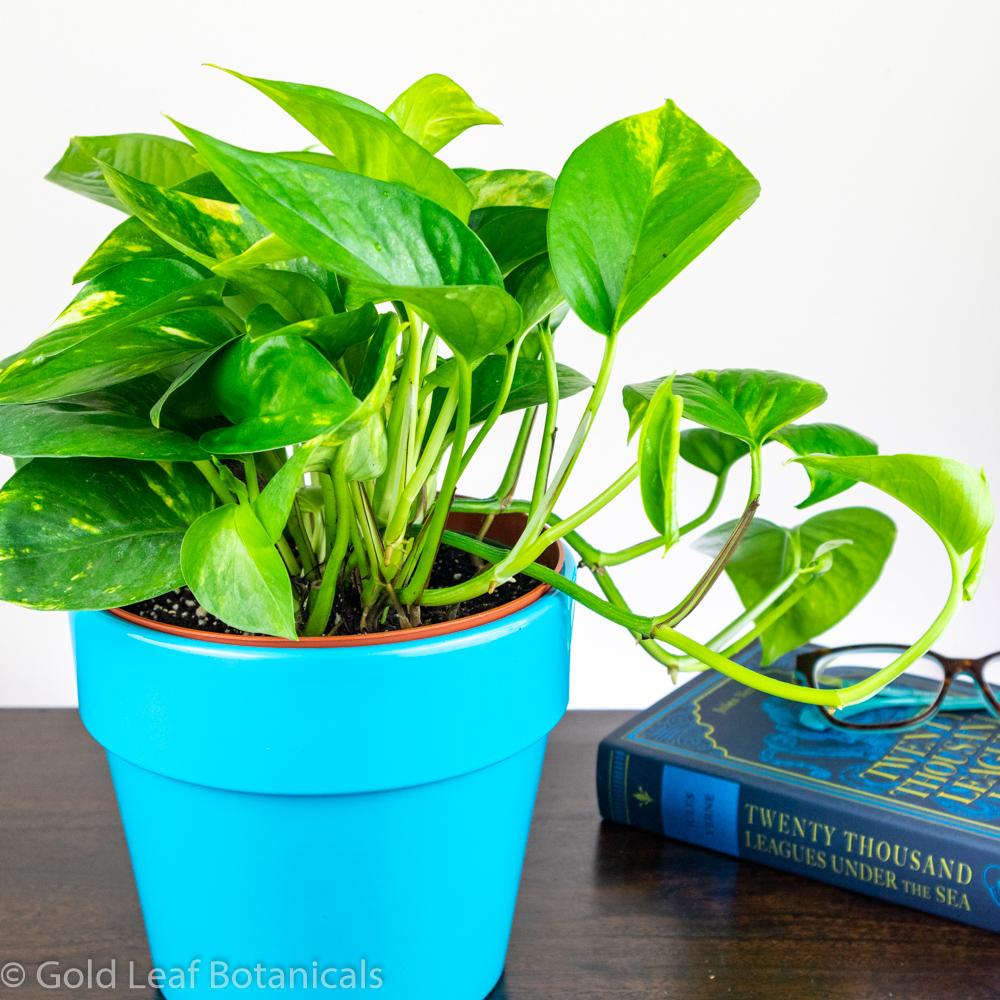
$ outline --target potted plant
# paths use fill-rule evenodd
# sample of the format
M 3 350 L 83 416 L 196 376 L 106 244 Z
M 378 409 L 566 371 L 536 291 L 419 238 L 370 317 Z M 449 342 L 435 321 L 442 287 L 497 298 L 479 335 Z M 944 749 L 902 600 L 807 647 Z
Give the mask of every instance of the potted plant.
M 840 706 L 871 695 L 929 648 L 977 581 L 994 510 L 981 473 L 949 459 L 879 454 L 871 439 L 840 425 L 803 421 L 827 396 L 815 381 L 758 370 L 693 371 L 624 387 L 624 402 L 638 448 L 604 490 L 577 511 L 555 513 L 610 384 L 616 344 L 625 323 L 755 201 L 759 184 L 733 153 L 670 103 L 605 127 L 574 150 L 557 179 L 529 169 L 453 169 L 435 154 L 468 126 L 498 122 L 446 76 L 423 77 L 384 112 L 334 90 L 236 75 L 295 117 L 325 149 L 250 152 L 178 123 L 183 140 L 139 134 L 75 138 L 49 178 L 126 214 L 75 275 L 82 288 L 52 327 L 0 370 L 0 449 L 19 464 L 0 495 L 0 597 L 29 607 L 72 610 L 82 719 L 109 755 L 152 948 L 165 995 L 371 987 L 395 998 L 480 999 L 500 977 L 545 738 L 565 710 L 572 600 L 625 628 L 670 672 L 708 667 L 794 700 Z M 769 660 L 839 622 L 873 586 L 894 543 L 891 519 L 863 506 L 828 510 L 787 528 L 755 517 L 762 488 L 761 451 L 775 441 L 809 474 L 808 508 L 863 481 L 916 511 L 942 540 L 951 580 L 945 607 L 921 638 L 886 670 L 849 689 L 812 691 L 732 660 L 756 638 Z M 708 569 L 675 608 L 633 611 L 611 570 L 651 550 L 667 550 L 712 519 L 737 464 L 749 468 L 745 516 L 702 537 Z M 605 552 L 580 536 L 587 520 L 636 483 L 652 526 L 624 551 Z M 492 497 L 463 497 L 459 479 L 506 414 L 518 422 L 514 446 Z M 555 333 L 569 308 L 604 342 L 604 358 L 593 381 L 555 359 Z M 705 642 L 680 627 L 724 572 L 734 581 L 746 611 Z M 715 478 L 711 504 L 694 521 L 678 522 L 676 478 L 682 464 Z M 554 441 L 560 400 L 587 392 L 584 414 L 563 448 Z M 601 593 L 576 583 L 569 544 Z M 579 328 L 557 338 L 571 357 Z

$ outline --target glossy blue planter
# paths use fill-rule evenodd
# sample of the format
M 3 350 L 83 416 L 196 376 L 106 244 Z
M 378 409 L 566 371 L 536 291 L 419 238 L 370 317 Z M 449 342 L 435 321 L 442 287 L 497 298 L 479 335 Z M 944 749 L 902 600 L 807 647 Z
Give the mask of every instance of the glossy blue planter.
M 549 591 L 525 608 L 476 628 L 382 645 L 297 648 L 240 646 L 180 637 L 97 611 L 73 615 L 81 714 L 88 731 L 107 751 L 137 882 L 154 964 L 168 977 L 162 989 L 169 998 L 367 992 L 393 1000 L 483 1000 L 501 976 L 546 738 L 567 707 L 571 610 L 566 597 Z

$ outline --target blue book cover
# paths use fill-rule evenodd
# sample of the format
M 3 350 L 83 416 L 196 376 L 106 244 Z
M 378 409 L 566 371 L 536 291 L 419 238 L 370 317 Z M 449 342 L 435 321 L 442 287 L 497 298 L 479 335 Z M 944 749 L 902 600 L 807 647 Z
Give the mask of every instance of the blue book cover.
M 963 922 L 1000 932 L 1000 722 L 986 711 L 941 712 L 920 728 L 886 733 L 856 733 L 803 718 L 817 709 L 767 696 L 709 670 L 612 733 L 598 748 L 597 779 L 600 810 L 603 817 Z M 794 668 L 794 653 L 768 668 L 788 680 Z

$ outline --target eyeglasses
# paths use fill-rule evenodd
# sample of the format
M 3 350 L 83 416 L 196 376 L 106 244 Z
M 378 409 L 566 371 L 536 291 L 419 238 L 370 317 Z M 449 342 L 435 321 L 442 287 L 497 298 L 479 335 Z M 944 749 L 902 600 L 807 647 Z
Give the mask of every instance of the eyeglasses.
M 842 728 L 862 731 L 907 729 L 924 724 L 939 711 L 973 711 L 985 708 L 1000 718 L 1000 655 L 999 651 L 979 659 L 953 659 L 929 651 L 875 695 L 865 701 L 837 708 L 819 707 L 826 722 Z M 801 682 L 820 690 L 836 690 L 863 681 L 888 665 L 908 648 L 891 644 L 875 644 L 811 650 L 796 657 L 796 672 Z M 818 714 L 811 713 L 812 723 L 805 717 L 803 722 L 814 727 Z

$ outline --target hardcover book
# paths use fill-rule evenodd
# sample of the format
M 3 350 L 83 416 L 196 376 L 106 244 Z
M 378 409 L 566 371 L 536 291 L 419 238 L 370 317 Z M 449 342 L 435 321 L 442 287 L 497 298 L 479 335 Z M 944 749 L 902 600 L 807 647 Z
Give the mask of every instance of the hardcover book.
M 886 733 L 854 732 L 827 725 L 818 709 L 767 696 L 709 670 L 612 733 L 600 744 L 597 767 L 599 805 L 603 817 L 994 931 L 1000 930 L 1000 722 L 986 711 L 941 712 L 919 728 Z M 768 669 L 789 680 L 794 669 L 795 653 Z M 743 661 L 754 667 L 760 654 L 754 653 Z

